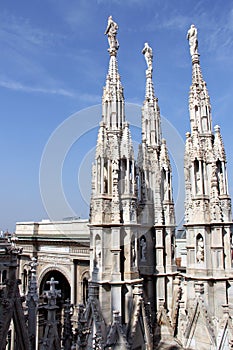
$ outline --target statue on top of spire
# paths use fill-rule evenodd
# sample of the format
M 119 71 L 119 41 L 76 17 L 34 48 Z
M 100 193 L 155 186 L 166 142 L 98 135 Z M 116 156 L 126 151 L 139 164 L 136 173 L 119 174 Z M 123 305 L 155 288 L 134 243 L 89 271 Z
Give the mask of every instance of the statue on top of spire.
M 142 51 L 142 53 L 144 56 L 147 64 L 148 70 L 148 71 L 152 72 L 152 67 L 153 57 L 153 53 L 152 49 L 147 42 L 144 45 L 144 47 Z
M 112 52 L 116 52 L 117 49 L 118 51 L 119 45 L 117 38 L 116 38 L 118 27 L 117 23 L 113 21 L 112 16 L 109 16 L 108 21 L 107 27 L 105 33 L 108 37 L 109 47 L 108 51 L 111 53 Z
M 187 35 L 187 40 L 189 40 L 190 50 L 190 55 L 193 56 L 194 54 L 198 54 L 198 45 L 197 32 L 197 28 L 192 24 L 189 29 Z

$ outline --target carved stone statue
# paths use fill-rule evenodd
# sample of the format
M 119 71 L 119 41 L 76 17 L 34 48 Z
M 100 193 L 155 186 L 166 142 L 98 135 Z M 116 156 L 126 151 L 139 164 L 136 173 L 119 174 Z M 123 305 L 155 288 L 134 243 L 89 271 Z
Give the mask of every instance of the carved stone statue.
M 132 259 L 131 262 L 133 268 L 135 266 L 136 258 L 135 242 L 135 241 L 134 239 L 131 243 L 131 257 Z
M 219 173 L 219 188 L 220 194 L 224 194 L 224 182 L 223 173 Z
M 141 261 L 146 261 L 146 260 L 147 244 L 145 238 L 143 237 L 140 242 L 141 250 Z
M 204 261 L 204 244 L 203 237 L 200 237 L 197 242 L 197 251 L 196 255 L 197 259 L 197 262 L 200 263 Z
M 151 48 L 147 42 L 146 44 L 145 42 L 144 47 L 142 51 L 143 56 L 144 55 L 147 65 L 148 69 L 151 70 L 152 70 L 153 54 L 152 48 Z
M 112 16 L 109 16 L 108 21 L 107 27 L 105 33 L 108 37 L 109 46 L 109 50 L 112 51 L 118 50 L 119 46 L 118 40 L 116 38 L 118 27 L 117 23 L 113 21 Z
M 190 54 L 191 56 L 198 53 L 198 45 L 197 32 L 197 28 L 192 24 L 189 30 L 188 31 L 187 36 L 187 40 L 189 40 L 190 50 Z

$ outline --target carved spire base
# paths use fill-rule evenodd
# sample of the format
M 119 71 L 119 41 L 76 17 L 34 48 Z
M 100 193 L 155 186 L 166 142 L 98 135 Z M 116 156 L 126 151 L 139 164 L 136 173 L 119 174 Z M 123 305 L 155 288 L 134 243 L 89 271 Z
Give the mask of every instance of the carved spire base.
M 108 51 L 110 55 L 111 56 L 115 56 L 116 58 L 117 54 L 118 47 L 116 48 L 109 48 Z
M 192 62 L 192 64 L 200 64 L 200 59 L 199 61 L 200 54 L 196 53 L 195 53 L 191 56 Z

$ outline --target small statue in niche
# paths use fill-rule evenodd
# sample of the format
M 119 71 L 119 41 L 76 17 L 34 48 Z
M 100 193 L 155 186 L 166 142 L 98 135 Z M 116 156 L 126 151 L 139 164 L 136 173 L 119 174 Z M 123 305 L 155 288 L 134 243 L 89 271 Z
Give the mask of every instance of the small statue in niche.
M 220 194 L 224 194 L 224 184 L 223 173 L 219 173 L 219 188 Z
M 164 199 L 167 200 L 169 199 L 168 184 L 165 178 L 164 181 Z
M 196 174 L 196 193 L 199 194 L 201 193 L 201 180 L 199 171 L 197 171 Z
M 204 237 L 200 236 L 197 241 L 197 252 L 196 254 L 197 262 L 200 263 L 204 261 L 204 243 L 203 238 Z
M 172 261 L 174 259 L 175 255 L 175 246 L 174 242 L 172 242 L 171 247 L 171 255 Z
M 141 261 L 146 261 L 146 259 L 147 245 L 146 240 L 143 236 L 140 242 L 141 252 Z
M 136 258 L 135 243 L 134 239 L 131 243 L 131 252 L 132 266 L 133 267 L 135 266 Z
M 104 193 L 108 193 L 108 181 L 106 175 L 104 177 Z

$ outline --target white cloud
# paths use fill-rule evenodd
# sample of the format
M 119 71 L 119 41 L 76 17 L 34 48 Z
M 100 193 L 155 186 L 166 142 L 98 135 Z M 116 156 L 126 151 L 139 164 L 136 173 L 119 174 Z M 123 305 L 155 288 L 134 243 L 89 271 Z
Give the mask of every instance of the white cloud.
M 55 88 L 35 87 L 23 84 L 21 82 L 15 81 L 4 80 L 0 80 L 0 87 L 1 87 L 12 90 L 19 91 L 27 93 L 40 93 L 45 94 L 60 95 L 65 97 L 74 98 L 90 103 L 97 103 L 101 100 L 101 96 L 99 95 L 85 93 L 75 92 L 61 88 Z
M 4 80 L 0 80 L 0 86 L 7 89 L 19 91 L 32 93 L 36 92 L 40 93 L 51 94 L 61 95 L 69 97 L 75 97 L 75 94 L 72 92 L 61 88 L 56 89 L 52 89 L 40 87 L 34 87 L 22 84 L 22 83 L 15 81 Z
M 30 51 L 33 46 L 38 47 L 45 47 L 54 46 L 55 43 L 59 43 L 66 38 L 58 33 L 54 33 L 37 27 L 30 22 L 27 18 L 20 17 L 16 17 L 8 12 L 4 12 L 0 14 L 0 40 L 3 43 L 8 44 L 12 47 L 20 47 L 21 49 L 25 49 L 30 48 Z

